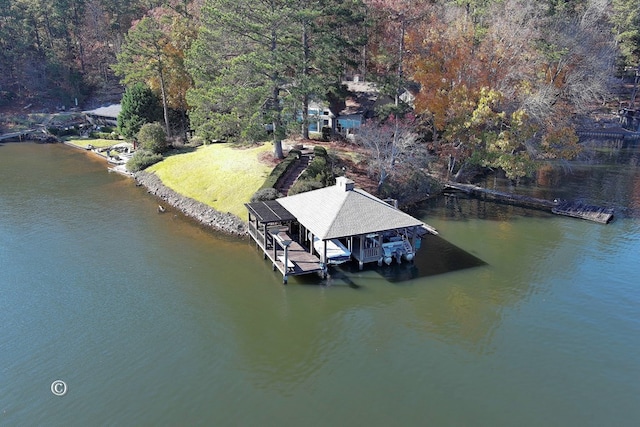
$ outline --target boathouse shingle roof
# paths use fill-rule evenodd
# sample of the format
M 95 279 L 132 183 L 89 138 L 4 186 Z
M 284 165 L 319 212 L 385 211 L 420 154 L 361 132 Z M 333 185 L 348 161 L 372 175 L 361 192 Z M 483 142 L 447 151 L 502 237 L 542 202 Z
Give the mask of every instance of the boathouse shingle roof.
M 403 212 L 365 191 L 353 187 L 353 181 L 340 177 L 337 181 L 337 185 L 282 198 L 277 200 L 284 208 L 296 217 L 299 222 L 315 235 L 323 240 L 355 235 L 366 234 L 407 227 L 422 226 L 423 222 Z

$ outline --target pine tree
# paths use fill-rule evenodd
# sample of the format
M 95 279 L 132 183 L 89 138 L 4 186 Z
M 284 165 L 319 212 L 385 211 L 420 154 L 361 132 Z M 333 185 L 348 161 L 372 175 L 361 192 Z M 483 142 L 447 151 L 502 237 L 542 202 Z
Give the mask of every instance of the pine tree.
M 324 2 L 295 0 L 271 0 L 251 1 L 209 0 L 202 12 L 203 27 L 189 55 L 189 68 L 197 87 L 189 93 L 192 123 L 199 133 L 207 139 L 256 140 L 265 137 L 265 125 L 273 132 L 274 152 L 277 157 L 282 157 L 281 140 L 285 134 L 286 121 L 295 121 L 301 111 L 303 116 L 303 129 L 306 129 L 306 114 L 309 101 L 313 96 L 323 101 L 327 92 L 337 88 L 348 64 L 348 57 L 361 40 L 351 40 L 349 27 L 362 23 L 363 18 L 357 6 L 362 7 L 360 1 L 349 2 L 334 0 Z
M 151 17 L 145 17 L 134 26 L 127 33 L 121 52 L 117 56 L 118 63 L 114 66 L 115 73 L 122 77 L 123 84 L 131 84 L 137 82 L 148 82 L 155 78 L 159 81 L 165 128 L 166 133 L 170 136 L 167 78 L 169 73 L 168 66 L 171 61 L 167 47 L 171 43 L 157 20 Z
M 126 90 L 122 98 L 121 106 L 122 108 L 117 120 L 119 132 L 127 138 L 132 138 L 136 136 L 142 126 L 146 123 L 151 123 L 160 120 L 162 115 L 157 96 L 147 87 L 141 83 L 137 83 Z
M 195 83 L 195 89 L 190 92 L 188 100 L 194 107 L 191 116 L 193 125 L 200 134 L 208 139 L 257 140 L 265 137 L 265 124 L 269 124 L 273 135 L 274 153 L 277 158 L 283 158 L 281 139 L 285 136 L 282 115 L 284 89 L 292 82 L 288 72 L 295 67 L 293 32 L 292 25 L 296 11 L 293 7 L 294 0 L 208 0 L 202 11 L 202 29 L 189 55 L 189 64 Z

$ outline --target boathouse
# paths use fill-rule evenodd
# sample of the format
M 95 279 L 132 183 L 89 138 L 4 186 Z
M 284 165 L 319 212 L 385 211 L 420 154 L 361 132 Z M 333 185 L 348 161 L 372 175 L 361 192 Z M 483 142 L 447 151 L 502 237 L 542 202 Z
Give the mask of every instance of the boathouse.
M 285 284 L 288 276 L 316 273 L 326 276 L 328 266 L 355 259 L 361 268 L 367 263 L 375 262 L 379 264 L 395 262 L 412 261 L 419 247 L 421 236 L 428 232 L 436 232 L 431 227 L 382 200 L 361 189 L 355 188 L 354 182 L 344 177 L 338 177 L 335 185 L 270 201 L 249 203 L 245 205 L 248 210 L 250 235 L 271 262 L 282 273 Z
M 117 126 L 117 118 L 121 111 L 121 104 L 114 104 L 107 106 L 88 111 L 84 111 L 85 116 L 90 123 L 97 126 Z

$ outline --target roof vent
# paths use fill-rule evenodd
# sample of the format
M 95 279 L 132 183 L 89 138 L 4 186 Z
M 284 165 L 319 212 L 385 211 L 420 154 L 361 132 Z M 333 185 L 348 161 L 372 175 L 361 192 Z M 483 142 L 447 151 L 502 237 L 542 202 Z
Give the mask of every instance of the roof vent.
M 336 186 L 342 190 L 345 191 L 350 191 L 354 189 L 354 181 L 351 180 L 345 177 L 341 176 L 336 178 Z

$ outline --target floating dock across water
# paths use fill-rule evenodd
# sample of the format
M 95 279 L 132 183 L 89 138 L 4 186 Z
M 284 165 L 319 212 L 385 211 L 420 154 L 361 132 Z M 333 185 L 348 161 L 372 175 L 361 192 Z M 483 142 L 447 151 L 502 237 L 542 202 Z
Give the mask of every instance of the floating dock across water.
M 580 202 L 562 201 L 554 201 L 509 193 L 488 189 L 473 185 L 450 182 L 445 185 L 445 191 L 457 191 L 488 200 L 524 207 L 549 211 L 554 214 L 583 219 L 604 224 L 610 223 L 614 216 L 614 210 L 611 208 L 602 207 L 586 204 Z
M 605 224 L 609 223 L 613 219 L 614 211 L 612 208 L 607 208 L 584 204 L 577 202 L 565 202 L 560 203 L 552 209 L 552 213 L 572 217 L 583 219 Z

